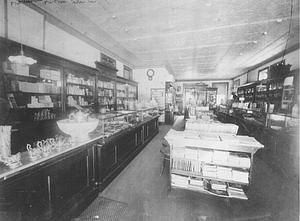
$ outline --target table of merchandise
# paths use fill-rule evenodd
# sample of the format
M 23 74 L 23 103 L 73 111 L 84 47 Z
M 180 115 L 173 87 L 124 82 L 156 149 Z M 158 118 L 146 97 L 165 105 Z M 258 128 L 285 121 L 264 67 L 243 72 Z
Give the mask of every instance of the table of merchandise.
M 265 146 L 256 141 L 254 137 L 236 135 L 239 126 L 232 124 L 224 124 L 212 119 L 195 119 L 186 121 L 185 131 L 180 131 L 170 130 L 165 137 L 170 146 L 170 176 L 171 188 L 180 188 L 207 193 L 218 196 L 228 198 L 248 199 L 245 192 L 251 180 L 251 176 L 253 161 L 253 157 L 256 151 Z

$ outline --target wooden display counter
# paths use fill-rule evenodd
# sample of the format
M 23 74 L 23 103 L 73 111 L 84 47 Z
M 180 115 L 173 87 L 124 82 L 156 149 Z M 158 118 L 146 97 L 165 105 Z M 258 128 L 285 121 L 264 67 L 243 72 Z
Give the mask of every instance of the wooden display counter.
M 144 121 L 104 139 L 96 133 L 91 134 L 89 139 L 71 143 L 69 147 L 59 152 L 50 155 L 34 162 L 29 162 L 29 157 L 27 152 L 21 153 L 21 161 L 23 165 L 14 169 L 10 169 L 2 164 L 0 165 L 0 220 L 70 220 L 71 217 L 80 213 L 83 206 L 87 206 L 90 201 L 96 197 L 98 193 L 106 187 L 120 172 L 158 132 L 158 116 L 152 117 L 145 117 Z
M 238 125 L 239 129 L 238 134 L 241 134 L 255 137 L 258 141 L 262 143 L 265 147 L 260 156 L 264 161 L 277 171 L 281 173 L 285 176 L 291 179 L 299 180 L 299 149 L 298 126 L 295 130 L 291 130 L 284 128 L 277 130 L 266 126 L 262 123 L 254 119 L 249 119 L 239 116 L 234 113 L 226 113 L 221 111 L 217 113 L 218 118 L 221 122 L 228 123 L 233 123 Z

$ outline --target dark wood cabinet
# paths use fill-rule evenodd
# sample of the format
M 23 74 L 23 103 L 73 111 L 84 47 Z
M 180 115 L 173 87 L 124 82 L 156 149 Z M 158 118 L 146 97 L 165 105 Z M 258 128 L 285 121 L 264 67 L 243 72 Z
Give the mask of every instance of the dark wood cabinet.
M 94 184 L 93 171 L 93 167 L 92 145 L 75 150 L 68 154 L 63 154 L 66 156 L 59 156 L 51 162 L 47 162 L 43 165 L 35 169 L 28 171 L 4 181 L 0 185 L 0 220 L 10 219 L 15 220 L 15 215 L 18 220 L 40 220 L 57 219 L 71 208 L 79 204 L 79 200 L 74 200 L 78 196 L 83 196 L 85 192 L 92 191 Z
M 117 148 L 115 144 L 116 143 L 110 142 L 102 145 L 100 144 L 96 144 L 95 146 L 96 160 L 97 164 L 96 175 L 96 181 L 101 185 L 110 174 L 117 166 Z
M 26 169 L 20 171 L 13 176 L 2 178 L 0 185 L 0 220 L 71 220 L 72 214 L 80 212 L 79 208 L 83 208 L 87 201 L 90 201 L 97 196 L 98 192 L 103 190 L 142 149 L 158 131 L 157 122 L 158 116 L 147 120 L 136 127 L 130 128 L 115 135 L 105 140 L 100 139 L 75 148 L 69 151 L 53 157 Z M 146 132 L 147 139 L 143 139 Z
M 130 131 L 130 132 L 126 134 L 127 135 L 121 137 L 121 138 L 116 141 L 117 149 L 117 154 L 118 162 L 121 163 L 135 148 L 135 135 L 134 131 Z
M 84 149 L 77 153 L 71 155 L 66 158 L 62 159 L 54 165 L 49 168 L 49 173 L 51 196 L 51 203 L 55 210 L 59 210 L 65 206 L 67 201 L 71 199 L 75 194 L 81 192 L 90 185 L 89 172 L 89 167 L 88 163 L 89 161 L 87 151 L 84 147 Z
M 95 145 L 95 156 L 96 168 L 95 177 L 96 181 L 99 185 L 100 190 L 104 189 L 111 181 L 114 177 L 118 175 L 120 172 L 130 161 L 151 139 L 154 135 L 158 133 L 158 125 L 157 127 L 158 116 L 147 121 L 143 124 L 133 128 L 127 130 L 115 137 L 105 143 L 100 143 Z
M 150 140 L 158 131 L 158 125 L 157 121 L 153 120 L 152 120 L 148 122 L 146 122 L 148 123 L 144 125 L 144 130 L 143 128 L 144 136 L 144 141 L 146 141 L 146 142 Z
M 156 134 L 158 130 L 157 121 L 150 121 L 147 126 L 148 126 L 148 138 L 152 138 L 152 136 Z
M 8 180 L 5 184 L 1 184 L 0 189 L 0 220 L 42 220 L 41 217 L 46 217 L 50 216 L 49 211 L 50 204 L 49 203 L 49 195 L 47 181 L 47 176 L 44 170 L 39 170 L 32 174 L 19 176 L 17 179 L 12 179 Z
M 143 127 L 138 127 L 135 131 L 135 144 L 136 148 L 140 146 L 143 142 L 143 136 L 142 138 L 143 134 Z

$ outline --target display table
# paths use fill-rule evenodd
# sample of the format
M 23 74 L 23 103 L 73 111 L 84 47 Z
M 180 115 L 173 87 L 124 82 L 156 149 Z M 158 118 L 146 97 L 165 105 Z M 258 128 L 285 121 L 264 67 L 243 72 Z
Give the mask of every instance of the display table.
M 109 183 L 158 132 L 158 115 L 150 117 L 144 117 L 143 121 L 105 138 L 96 131 L 84 140 L 78 141 L 74 141 L 64 149 L 35 161 L 31 162 L 27 152 L 21 153 L 21 159 L 22 165 L 14 169 L 10 169 L 3 164 L 0 167 L 0 176 L 1 180 L 0 187 L 0 220 L 58 220 L 63 219 L 68 220 L 77 212 L 79 212 L 81 207 L 91 201 Z
M 256 141 L 255 138 L 246 136 L 239 136 L 227 131 L 237 131 L 236 125 L 223 125 L 225 127 L 222 129 L 222 124 L 214 122 L 199 122 L 187 123 L 185 131 L 180 131 L 170 130 L 165 137 L 170 145 L 171 153 L 170 173 L 171 179 L 171 187 L 176 188 L 180 188 L 207 193 L 222 197 L 231 198 L 248 199 L 244 191 L 246 186 L 248 186 L 251 179 L 252 166 L 253 162 L 253 156 L 257 150 L 263 148 L 263 145 Z M 196 123 L 202 125 L 202 127 L 195 127 Z M 212 128 L 205 131 L 204 128 Z M 213 126 L 209 127 L 210 123 Z M 217 130 L 214 133 L 213 129 Z

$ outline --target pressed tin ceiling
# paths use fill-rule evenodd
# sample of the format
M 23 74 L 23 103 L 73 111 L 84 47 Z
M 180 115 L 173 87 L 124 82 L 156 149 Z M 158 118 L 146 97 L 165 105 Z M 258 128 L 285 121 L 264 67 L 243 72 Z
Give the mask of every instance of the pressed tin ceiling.
M 299 45 L 299 0 L 106 0 L 92 1 L 82 0 L 82 4 L 67 3 L 61 4 L 50 4 L 34 3 L 39 7 L 58 18 L 120 57 L 137 68 L 158 67 L 165 66 L 176 79 L 228 79 L 242 73 L 248 69 L 277 54 Z

